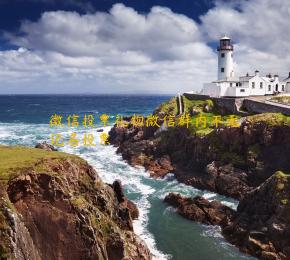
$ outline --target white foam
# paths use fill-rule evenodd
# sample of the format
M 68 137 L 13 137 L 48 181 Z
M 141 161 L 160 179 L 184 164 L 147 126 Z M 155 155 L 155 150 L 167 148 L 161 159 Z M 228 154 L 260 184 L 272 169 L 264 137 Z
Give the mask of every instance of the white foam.
M 96 146 L 88 148 L 79 146 L 75 148 L 66 146 L 60 150 L 70 153 L 79 155 L 88 161 L 96 170 L 105 183 L 110 183 L 119 178 L 126 189 L 127 194 L 133 194 L 138 196 L 134 201 L 138 207 L 140 216 L 138 220 L 134 220 L 133 224 L 135 232 L 145 241 L 153 255 L 153 258 L 159 260 L 168 259 L 172 258 L 157 249 L 156 242 L 152 233 L 148 231 L 149 214 L 151 205 L 149 199 L 153 196 L 163 200 L 166 195 L 170 192 L 174 192 L 179 193 L 184 196 L 193 197 L 199 195 L 209 199 L 218 199 L 224 204 L 232 207 L 236 207 L 237 203 L 224 197 L 211 192 L 198 190 L 193 187 L 180 183 L 175 179 L 173 174 L 168 174 L 164 179 L 156 180 L 151 179 L 148 172 L 145 171 L 143 167 L 131 167 L 124 161 L 120 155 L 116 154 L 116 148 L 112 146 L 105 146 L 100 144 L 100 136 L 102 132 L 98 132 L 99 129 L 103 129 L 103 132 L 108 133 L 111 128 L 110 126 L 105 127 L 93 128 L 93 129 L 81 127 L 74 129 L 69 129 L 68 127 L 60 128 L 53 128 L 46 124 L 41 124 L 35 125 L 14 123 L 16 124 L 0 124 L 0 143 L 9 144 L 17 144 L 33 146 L 38 142 L 45 141 L 50 142 L 50 133 L 59 133 L 67 136 L 74 131 L 80 136 L 85 132 L 94 134 Z M 219 231 L 214 229 L 206 229 L 203 235 L 216 237 Z M 176 210 L 171 207 L 168 207 L 164 210 L 163 215 L 170 214 L 170 212 Z M 154 187 L 150 184 L 154 181 Z M 156 186 L 160 186 L 160 188 L 153 188 Z

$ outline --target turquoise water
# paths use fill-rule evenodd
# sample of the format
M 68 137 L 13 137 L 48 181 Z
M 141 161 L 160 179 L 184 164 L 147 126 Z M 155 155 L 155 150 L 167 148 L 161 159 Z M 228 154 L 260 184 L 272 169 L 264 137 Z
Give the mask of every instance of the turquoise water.
M 154 180 L 141 167 L 133 168 L 123 161 L 120 155 L 116 155 L 116 147 L 99 145 L 100 135 L 96 128 L 88 130 L 97 138 L 97 145 L 93 148 L 80 147 L 74 148 L 66 146 L 60 150 L 79 155 L 88 161 L 94 167 L 105 182 L 111 183 L 116 179 L 120 179 L 124 185 L 127 196 L 137 204 L 140 211 L 140 218 L 134 222 L 135 232 L 143 238 L 154 255 L 154 259 L 178 259 L 182 260 L 201 259 L 252 259 L 240 253 L 237 249 L 226 242 L 223 238 L 218 227 L 206 226 L 185 219 L 176 214 L 174 210 L 162 202 L 163 198 L 170 192 L 178 192 L 187 196 L 201 195 L 211 200 L 216 199 L 229 206 L 234 208 L 238 205 L 234 200 L 206 191 L 201 191 L 189 186 L 180 184 L 169 175 L 166 180 Z M 50 97 L 32 97 L 26 96 L 24 98 L 12 96 L 3 98 L 8 107 L 0 103 L 0 144 L 15 144 L 32 146 L 41 141 L 50 141 L 50 134 L 56 131 L 48 126 L 49 115 L 56 113 L 84 113 L 93 112 L 97 115 L 103 112 L 104 105 L 106 107 L 105 112 L 112 115 L 123 111 L 127 114 L 133 113 L 148 114 L 162 101 L 169 97 L 111 97 Z M 73 131 L 80 135 L 88 131 L 87 129 L 80 127 Z M 62 133 L 72 132 L 72 129 L 65 128 L 57 130 Z M 110 127 L 106 127 L 104 131 L 109 131 Z

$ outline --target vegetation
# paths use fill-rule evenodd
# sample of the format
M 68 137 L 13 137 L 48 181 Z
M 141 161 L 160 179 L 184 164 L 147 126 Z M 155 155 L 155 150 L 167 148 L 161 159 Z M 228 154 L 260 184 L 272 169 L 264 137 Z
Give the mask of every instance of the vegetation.
M 204 108 L 204 107 L 206 104 L 206 102 L 202 100 L 190 100 L 185 97 L 183 97 L 184 109 L 185 113 L 187 113 L 191 114 L 194 109 L 197 112 L 202 112 Z
M 252 156 L 257 158 L 261 152 L 261 148 L 259 144 L 256 144 L 248 147 L 248 154 Z
M 248 122 L 253 123 L 261 122 L 269 125 L 285 125 L 290 126 L 290 117 L 288 116 L 286 116 L 280 113 L 262 113 L 264 114 L 259 114 L 251 116 L 249 116 L 246 118 Z
M 238 127 L 241 116 L 237 115 L 227 115 L 221 116 L 216 108 L 215 109 L 214 103 L 211 99 L 205 100 L 191 100 L 183 96 L 184 109 L 185 114 L 190 115 L 189 130 L 194 134 L 199 136 L 203 136 L 207 135 L 217 128 L 223 126 Z M 248 122 L 255 124 L 256 123 L 262 123 L 270 125 L 285 125 L 290 126 L 290 117 L 284 115 L 280 113 L 264 113 L 245 117 Z M 164 103 L 159 106 L 159 108 L 155 111 L 162 112 L 166 115 L 171 115 L 176 116 L 178 111 L 176 98 L 175 97 Z M 249 152 L 257 156 L 259 153 L 259 147 L 250 147 Z M 177 115 L 174 120 L 177 126 L 179 120 Z M 290 102 L 290 97 L 286 97 Z M 281 97 L 274 97 L 277 98 L 283 98 Z
M 283 199 L 281 201 L 282 204 L 287 205 L 288 203 L 287 197 L 289 197 L 289 180 L 290 174 L 285 174 L 285 173 L 281 171 L 277 171 L 274 175 L 276 178 L 276 189 L 277 191 Z M 286 201 L 287 199 L 287 203 Z
M 279 178 L 285 178 L 290 177 L 290 174 L 285 174 L 285 173 L 281 171 L 277 171 L 275 174 L 276 177 Z
M 289 203 L 288 199 L 282 199 L 281 202 L 281 204 L 286 205 L 288 205 L 288 201 Z
M 287 105 L 290 105 L 290 96 L 276 96 L 278 97 L 274 97 L 269 100 L 275 102 L 276 102 Z
M 41 149 L 33 148 L 27 148 L 19 146 L 9 147 L 0 145 L 0 181 L 7 181 L 17 173 L 17 169 L 33 167 L 41 167 L 36 163 L 43 159 L 49 158 L 54 159 L 59 159 L 59 160 L 70 157 L 78 158 L 75 156 L 60 152 L 54 152 L 46 151 Z
M 173 115 L 173 116 L 177 115 L 178 111 L 176 97 L 174 97 L 169 100 L 163 103 L 156 109 L 155 114 L 159 113 L 157 112 L 162 112 L 166 114 L 167 115 Z

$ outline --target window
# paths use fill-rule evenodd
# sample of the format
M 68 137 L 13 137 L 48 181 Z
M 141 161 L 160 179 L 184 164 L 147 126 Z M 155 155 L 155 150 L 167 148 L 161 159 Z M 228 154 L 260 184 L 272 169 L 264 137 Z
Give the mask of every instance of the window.
M 224 72 L 224 68 L 221 68 L 221 72 L 223 73 Z
M 285 87 L 286 86 L 282 85 L 282 91 L 285 91 Z
M 271 85 L 268 85 L 268 91 L 271 91 Z
M 240 89 L 240 92 L 245 92 L 245 89 Z
M 263 82 L 260 82 L 260 89 L 264 88 L 263 87 Z
M 223 53 L 221 53 L 221 58 L 224 58 L 225 56 L 225 54 Z
M 240 81 L 239 86 L 242 86 L 242 82 L 241 83 Z
M 239 83 L 236 83 L 236 87 L 240 86 L 239 85 Z
M 230 84 L 230 87 L 232 87 L 232 81 Z
M 256 88 L 255 87 L 255 82 L 252 82 L 252 89 Z

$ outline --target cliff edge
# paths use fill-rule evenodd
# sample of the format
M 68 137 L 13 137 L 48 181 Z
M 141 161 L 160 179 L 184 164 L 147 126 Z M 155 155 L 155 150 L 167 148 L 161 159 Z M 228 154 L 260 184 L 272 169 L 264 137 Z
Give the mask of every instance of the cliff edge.
M 121 184 L 117 181 L 112 185 L 105 184 L 91 166 L 85 161 L 79 157 L 59 152 L 30 148 L 0 146 L 0 259 L 27 259 L 31 260 L 48 259 L 151 259 L 151 255 L 147 247 L 133 231 L 132 218 L 137 217 L 138 213 L 136 206 L 123 195 Z

